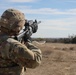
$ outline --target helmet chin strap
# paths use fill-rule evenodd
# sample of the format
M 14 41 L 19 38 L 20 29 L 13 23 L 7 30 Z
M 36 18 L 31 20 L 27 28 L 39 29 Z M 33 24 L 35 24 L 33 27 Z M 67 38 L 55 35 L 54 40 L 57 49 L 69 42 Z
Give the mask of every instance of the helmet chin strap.
M 8 29 L 8 28 L 1 26 L 0 29 L 2 33 L 5 33 L 9 35 L 12 35 L 11 30 Z
M 8 28 L 1 26 L 0 29 L 2 32 L 8 33 L 10 30 Z

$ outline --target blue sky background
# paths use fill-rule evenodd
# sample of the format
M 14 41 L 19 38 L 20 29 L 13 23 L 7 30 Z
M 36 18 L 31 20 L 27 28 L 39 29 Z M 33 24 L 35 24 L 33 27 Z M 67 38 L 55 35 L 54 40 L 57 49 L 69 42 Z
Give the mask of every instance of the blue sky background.
M 76 35 L 76 0 L 0 0 L 0 8 L 1 6 L 0 11 L 0 15 L 2 15 L 2 14 L 6 9 L 11 8 L 15 8 L 20 10 L 25 14 L 25 18 L 29 20 L 33 20 L 38 19 L 36 20 L 41 21 L 41 24 L 39 24 L 39 28 L 37 32 L 38 33 L 33 34 L 32 37 L 46 37 L 53 38 L 68 37 L 70 35 L 74 35 L 72 34 Z

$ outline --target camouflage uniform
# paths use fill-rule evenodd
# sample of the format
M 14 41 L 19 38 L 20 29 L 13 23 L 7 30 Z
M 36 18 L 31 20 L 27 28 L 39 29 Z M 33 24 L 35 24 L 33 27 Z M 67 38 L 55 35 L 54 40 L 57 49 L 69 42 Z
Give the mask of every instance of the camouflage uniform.
M 26 68 L 34 68 L 38 66 L 41 62 L 42 57 L 41 50 L 36 47 L 31 43 L 30 42 L 26 42 L 25 44 L 20 43 L 20 42 L 15 40 L 11 38 L 10 37 L 8 34 L 0 34 L 0 75 L 24 75 L 24 71 L 26 71 Z M 1 23 L 2 25 L 2 22 Z

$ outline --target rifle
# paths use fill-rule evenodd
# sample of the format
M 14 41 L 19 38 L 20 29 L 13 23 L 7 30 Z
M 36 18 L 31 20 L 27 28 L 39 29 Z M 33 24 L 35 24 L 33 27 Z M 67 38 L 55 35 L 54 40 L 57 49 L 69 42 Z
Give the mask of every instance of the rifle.
M 34 20 L 24 20 L 26 21 L 24 26 L 24 30 L 23 28 L 21 32 L 18 36 L 16 36 L 13 38 L 19 41 L 23 41 L 22 40 L 26 42 L 27 41 L 31 41 L 31 36 L 32 34 L 37 32 L 38 28 L 38 24 L 42 22 L 41 21 L 37 22 L 37 20 L 33 21 Z

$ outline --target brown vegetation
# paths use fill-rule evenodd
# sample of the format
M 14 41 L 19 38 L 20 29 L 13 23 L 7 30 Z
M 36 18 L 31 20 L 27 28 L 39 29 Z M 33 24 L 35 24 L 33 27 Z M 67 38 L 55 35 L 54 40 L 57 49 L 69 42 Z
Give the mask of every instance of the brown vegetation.
M 26 73 L 24 74 L 27 75 L 76 75 L 76 44 L 70 44 L 56 43 L 47 43 L 40 45 L 42 44 L 36 44 L 38 43 L 34 44 L 39 47 L 42 51 L 43 56 L 42 63 L 40 66 L 35 69 L 27 69 Z
M 33 38 L 33 40 L 38 41 L 46 41 L 48 43 L 69 43 L 76 44 L 76 35 L 72 35 L 74 36 L 70 36 L 67 38 Z

